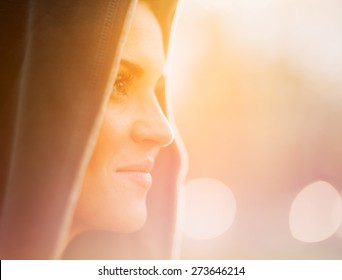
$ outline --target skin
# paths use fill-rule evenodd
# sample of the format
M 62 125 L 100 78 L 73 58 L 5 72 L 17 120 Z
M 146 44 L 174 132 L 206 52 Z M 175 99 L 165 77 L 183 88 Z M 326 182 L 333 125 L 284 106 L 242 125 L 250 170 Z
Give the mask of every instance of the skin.
M 160 148 L 169 145 L 173 139 L 173 132 L 159 104 L 155 89 L 162 75 L 165 64 L 165 55 L 163 49 L 162 34 L 156 19 L 148 7 L 140 3 L 136 10 L 126 44 L 124 48 L 118 74 L 107 107 L 93 154 L 88 166 L 77 205 L 71 229 L 71 235 L 90 229 L 106 230 L 118 232 L 130 232 L 138 230 L 144 224 L 147 215 L 146 198 L 152 182 L 150 173 Z

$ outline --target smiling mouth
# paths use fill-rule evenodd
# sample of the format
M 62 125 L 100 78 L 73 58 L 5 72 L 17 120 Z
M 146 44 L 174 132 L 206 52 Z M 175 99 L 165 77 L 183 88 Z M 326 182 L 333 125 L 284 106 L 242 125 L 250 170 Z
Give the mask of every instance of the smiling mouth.
M 147 188 L 151 187 L 152 183 L 152 176 L 150 172 L 149 172 L 134 170 L 127 171 L 129 170 L 125 171 L 117 171 L 116 173 L 124 178 L 135 182 Z
M 115 173 L 123 177 L 128 180 L 132 181 L 147 188 L 151 187 L 152 183 L 152 177 L 151 173 L 153 166 L 153 162 L 151 161 L 145 161 L 145 162 L 137 164 L 135 164 L 120 168 Z

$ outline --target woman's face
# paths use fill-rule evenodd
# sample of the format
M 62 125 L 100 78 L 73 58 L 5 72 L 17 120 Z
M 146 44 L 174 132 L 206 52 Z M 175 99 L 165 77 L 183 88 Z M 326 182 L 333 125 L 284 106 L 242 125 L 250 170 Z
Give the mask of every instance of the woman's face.
M 93 155 L 88 165 L 79 200 L 76 207 L 72 230 L 77 232 L 89 229 L 98 229 L 122 232 L 130 232 L 138 229 L 144 224 L 146 217 L 146 196 L 152 183 L 151 173 L 159 148 L 168 145 L 173 139 L 173 134 L 171 128 L 160 107 L 155 91 L 162 76 L 165 60 L 161 31 L 157 21 L 147 6 L 139 5 L 136 11 L 127 41 L 124 48 L 118 74 L 106 110 Z

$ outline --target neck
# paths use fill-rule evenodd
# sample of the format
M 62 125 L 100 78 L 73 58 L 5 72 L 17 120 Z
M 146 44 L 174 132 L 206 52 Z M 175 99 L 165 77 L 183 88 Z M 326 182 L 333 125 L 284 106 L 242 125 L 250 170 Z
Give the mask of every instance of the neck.
M 83 226 L 78 223 L 77 223 L 74 221 L 73 221 L 63 241 L 60 252 L 59 251 L 59 256 L 62 256 L 67 247 L 76 236 L 85 230 Z

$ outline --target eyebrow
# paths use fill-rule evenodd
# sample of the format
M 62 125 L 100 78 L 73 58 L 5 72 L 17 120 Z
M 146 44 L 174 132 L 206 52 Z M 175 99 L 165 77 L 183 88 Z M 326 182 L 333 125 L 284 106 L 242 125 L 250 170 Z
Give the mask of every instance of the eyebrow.
M 121 65 L 122 65 L 127 68 L 135 75 L 139 77 L 143 76 L 144 72 L 143 68 L 136 64 L 124 59 L 121 60 Z

